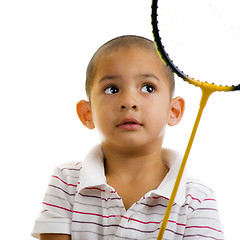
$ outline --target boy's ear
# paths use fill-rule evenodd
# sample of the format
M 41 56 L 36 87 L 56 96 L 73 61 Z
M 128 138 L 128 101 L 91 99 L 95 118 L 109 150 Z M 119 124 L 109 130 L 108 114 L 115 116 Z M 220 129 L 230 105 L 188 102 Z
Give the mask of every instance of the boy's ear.
M 169 126 L 173 126 L 178 124 L 182 118 L 185 108 L 185 102 L 183 98 L 179 97 L 176 97 L 171 100 L 170 112 L 168 124 Z
M 78 102 L 76 107 L 77 113 L 79 118 L 83 124 L 85 126 L 90 129 L 94 129 L 95 127 L 94 123 L 93 123 L 91 107 L 89 102 L 84 100 L 80 100 L 82 101 Z

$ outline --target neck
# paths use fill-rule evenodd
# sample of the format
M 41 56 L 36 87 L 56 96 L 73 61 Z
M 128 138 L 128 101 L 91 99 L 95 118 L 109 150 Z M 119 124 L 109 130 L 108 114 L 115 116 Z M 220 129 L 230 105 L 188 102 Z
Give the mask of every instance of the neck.
M 169 170 L 165 164 L 161 156 L 161 147 L 157 148 L 157 151 L 150 151 L 152 150 L 145 151 L 138 149 L 138 151 L 133 151 L 129 152 L 119 151 L 118 149 L 114 150 L 113 148 L 109 148 L 103 145 L 103 149 L 106 159 L 105 163 L 105 167 L 106 177 L 117 178 L 121 179 L 126 182 L 139 181 L 139 180 L 143 181 L 147 179 L 149 180 L 153 180 L 157 181 L 158 180 L 161 182 Z

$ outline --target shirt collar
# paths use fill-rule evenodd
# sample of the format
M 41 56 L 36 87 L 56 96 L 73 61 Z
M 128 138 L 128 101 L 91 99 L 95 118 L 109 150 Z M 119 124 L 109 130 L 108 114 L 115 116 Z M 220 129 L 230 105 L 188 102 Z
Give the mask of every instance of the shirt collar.
M 169 171 L 157 189 L 151 191 L 149 194 L 156 194 L 160 196 L 167 197 L 165 198 L 170 199 L 173 188 L 177 177 L 178 173 L 182 160 L 182 156 L 178 152 L 168 149 L 164 148 L 163 150 L 162 148 L 162 158 L 164 162 L 168 167 Z M 177 204 L 181 206 L 184 204 L 185 200 L 186 187 L 187 179 L 187 171 L 186 166 L 178 189 L 178 191 L 174 201 Z
M 106 180 L 104 166 L 104 157 L 102 149 L 100 144 L 92 148 L 88 154 L 86 156 L 83 162 L 82 163 L 82 168 L 81 170 L 79 182 L 80 182 L 78 187 L 79 187 L 78 191 L 79 191 L 87 187 L 99 186 L 105 184 L 106 184 Z
M 85 188 L 90 187 L 105 185 L 107 184 L 104 167 L 104 155 L 100 144 L 92 148 L 82 163 L 82 168 L 81 170 L 78 188 L 78 192 Z M 145 197 L 149 196 L 152 194 L 154 194 L 165 197 L 169 199 L 180 167 L 182 158 L 181 155 L 174 151 L 169 149 L 162 149 L 162 158 L 165 163 L 169 169 L 168 173 L 161 183 L 158 188 L 149 192 Z M 174 202 L 181 206 L 185 202 L 186 182 L 187 180 L 186 169 L 183 174 L 181 182 Z

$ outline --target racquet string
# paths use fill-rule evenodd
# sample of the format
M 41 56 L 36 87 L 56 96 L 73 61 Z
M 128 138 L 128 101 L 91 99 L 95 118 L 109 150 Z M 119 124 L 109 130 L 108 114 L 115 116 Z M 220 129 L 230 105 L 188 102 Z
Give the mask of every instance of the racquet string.
M 200 0 L 196 1 L 188 0 L 158 0 L 157 18 L 159 33 L 164 49 L 172 61 L 174 65 L 190 77 L 200 81 L 226 86 L 239 85 L 239 79 L 238 74 L 239 70 L 240 44 L 240 2 L 237 0 Z

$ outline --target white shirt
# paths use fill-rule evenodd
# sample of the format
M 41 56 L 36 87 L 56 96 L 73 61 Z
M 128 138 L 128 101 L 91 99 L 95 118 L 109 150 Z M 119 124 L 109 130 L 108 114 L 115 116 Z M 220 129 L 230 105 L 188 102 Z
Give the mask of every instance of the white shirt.
M 65 164 L 55 169 L 50 181 L 43 203 L 43 210 L 40 214 L 35 223 L 32 235 L 38 239 L 40 233 L 56 233 L 71 234 L 72 240 L 89 239 L 89 240 L 100 239 L 108 240 L 133 239 L 156 239 L 157 237 L 176 178 L 182 158 L 177 154 L 171 150 L 163 149 L 163 156 L 170 170 L 158 188 L 147 193 L 140 200 L 134 204 L 126 211 L 123 204 L 122 200 L 114 189 L 106 183 L 103 159 L 104 159 L 103 153 L 100 144 L 92 149 L 83 162 Z M 223 240 L 224 238 L 220 223 L 219 216 L 213 191 L 201 183 L 192 179 L 188 179 L 185 172 L 184 172 L 163 239 L 172 240 Z

